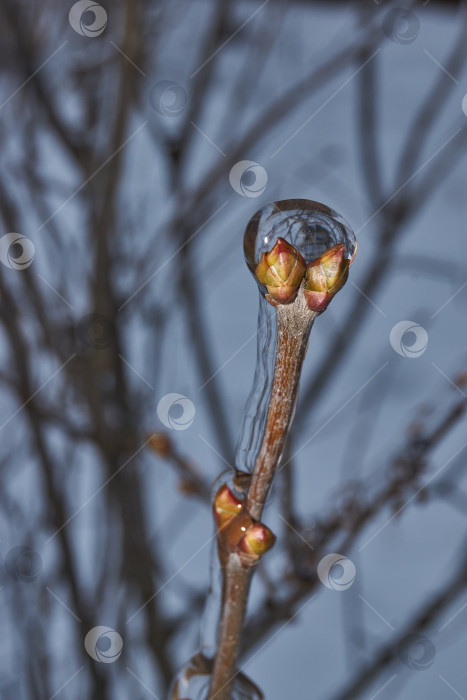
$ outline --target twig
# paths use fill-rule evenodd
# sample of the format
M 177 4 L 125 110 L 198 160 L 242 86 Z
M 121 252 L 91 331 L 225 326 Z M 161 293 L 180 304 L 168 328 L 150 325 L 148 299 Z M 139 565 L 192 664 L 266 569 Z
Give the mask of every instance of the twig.
M 333 696 L 333 700 L 354 700 L 362 697 L 362 694 L 370 683 L 397 658 L 398 651 L 409 634 L 419 634 L 432 624 L 458 596 L 464 593 L 467 583 L 467 571 L 465 559 L 460 568 L 440 592 L 436 594 L 428 604 L 420 609 L 414 619 L 393 639 L 381 649 L 372 663 L 363 670 L 345 690 Z
M 247 499 L 247 508 L 254 519 L 261 518 L 267 496 L 273 480 L 276 468 L 282 453 L 289 428 L 292 420 L 295 401 L 301 369 L 307 346 L 310 331 L 317 314 L 308 310 L 303 296 L 299 295 L 294 305 L 277 307 L 277 320 L 278 340 L 271 398 L 264 437 L 255 465 Z
M 292 419 L 301 369 L 307 346 L 310 331 L 317 314 L 307 308 L 304 295 L 299 293 L 294 304 L 277 306 L 277 326 L 278 338 L 271 396 L 264 435 L 256 461 L 246 500 L 246 509 L 254 519 L 259 520 L 262 515 L 266 499 L 278 465 Z M 248 594 L 253 570 L 243 567 L 236 553 L 231 553 L 223 570 L 223 590 L 222 611 L 217 653 L 214 665 L 209 696 L 210 700 L 229 700 L 231 683 L 235 677 L 241 632 L 247 605 Z

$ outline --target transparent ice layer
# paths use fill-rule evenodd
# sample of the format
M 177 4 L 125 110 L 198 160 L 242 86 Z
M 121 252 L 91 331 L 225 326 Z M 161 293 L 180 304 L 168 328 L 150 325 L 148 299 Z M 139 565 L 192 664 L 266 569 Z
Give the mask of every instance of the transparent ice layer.
M 256 280 L 255 271 L 263 253 L 270 252 L 279 237 L 283 238 L 296 247 L 303 256 L 307 265 L 333 246 L 341 243 L 345 244 L 345 255 L 350 261 L 354 257 L 356 250 L 356 238 L 347 222 L 335 211 L 323 204 L 309 200 L 294 199 L 274 202 L 265 206 L 252 217 L 247 226 L 244 238 L 244 249 L 246 262 L 260 289 L 260 304 L 258 320 L 257 353 L 257 363 L 252 387 L 245 409 L 237 447 L 236 462 L 237 469 L 248 472 L 252 471 L 261 442 L 265 425 L 274 369 L 276 342 L 276 309 L 265 300 L 266 288 Z
M 253 275 L 263 253 L 270 252 L 279 237 L 285 239 L 299 250 L 308 265 L 334 245 L 344 242 L 346 258 L 352 259 L 356 250 L 356 242 L 352 231 L 340 215 L 325 205 L 307 200 L 287 200 L 268 204 L 253 216 L 246 229 L 244 243 L 246 262 Z M 245 486 L 245 476 L 238 472 L 251 473 L 263 438 L 273 378 L 277 337 L 276 309 L 265 298 L 265 288 L 259 283 L 260 293 L 257 344 L 257 360 L 252 389 L 245 408 L 236 455 L 236 472 L 229 470 L 220 475 L 213 486 L 213 497 L 222 484 L 226 482 L 236 497 L 242 497 Z M 207 700 L 217 643 L 222 593 L 222 578 L 216 547 L 213 547 L 211 563 L 211 583 L 201 630 L 201 648 L 179 672 L 174 680 L 168 700 Z M 244 675 L 240 673 L 234 679 L 232 690 L 232 700 L 263 700 L 263 693 Z
M 274 202 L 265 206 L 252 217 L 246 228 L 244 239 L 244 251 L 247 264 L 253 275 L 262 253 L 271 251 L 278 237 L 282 237 L 297 248 L 303 256 L 307 265 L 317 258 L 328 249 L 337 244 L 344 243 L 346 258 L 353 259 L 356 249 L 356 238 L 348 223 L 335 211 L 323 204 L 309 200 L 295 199 Z
M 261 442 L 265 427 L 273 376 L 277 336 L 275 309 L 261 293 L 259 301 L 257 347 L 257 359 L 252 388 L 248 397 L 244 412 L 240 430 L 235 463 L 238 470 L 249 472 L 253 471 L 255 461 Z
M 169 700 L 207 700 L 211 677 L 212 661 L 206 658 L 198 651 L 190 660 L 183 669 L 181 669 L 174 680 L 169 696 Z M 232 683 L 231 700 L 264 700 L 264 696 L 258 687 L 246 676 L 239 672 L 235 677 Z

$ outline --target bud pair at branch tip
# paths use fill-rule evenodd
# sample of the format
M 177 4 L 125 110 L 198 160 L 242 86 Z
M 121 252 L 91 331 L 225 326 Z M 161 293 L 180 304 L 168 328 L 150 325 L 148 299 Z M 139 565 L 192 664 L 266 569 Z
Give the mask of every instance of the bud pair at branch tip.
M 335 294 L 342 288 L 347 280 L 349 268 L 353 260 L 345 259 L 345 245 L 341 243 L 334 245 L 307 266 L 303 257 L 299 251 L 285 240 L 279 237 L 270 252 L 262 254 L 261 259 L 255 271 L 258 281 L 266 287 L 268 292 L 266 296 L 269 302 L 275 306 L 279 304 L 290 304 L 295 300 L 301 284 L 304 279 L 303 291 L 309 310 L 319 313 L 325 310 Z
M 255 565 L 263 555 L 274 545 L 276 538 L 270 529 L 262 523 L 254 520 L 246 510 L 242 500 L 237 498 L 225 483 L 219 488 L 214 499 L 213 506 L 214 517 L 218 528 L 218 539 L 221 561 L 226 559 L 230 553 L 237 553 L 244 567 Z

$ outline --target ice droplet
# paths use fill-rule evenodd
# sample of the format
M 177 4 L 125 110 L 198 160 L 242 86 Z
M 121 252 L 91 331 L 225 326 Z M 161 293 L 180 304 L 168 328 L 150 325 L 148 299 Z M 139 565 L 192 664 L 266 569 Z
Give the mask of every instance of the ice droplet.
M 249 221 L 244 235 L 244 251 L 247 264 L 253 275 L 262 253 L 271 251 L 278 237 L 282 237 L 297 248 L 303 256 L 307 265 L 317 258 L 328 249 L 337 244 L 344 243 L 346 256 L 350 259 L 354 256 L 356 249 L 356 238 L 348 223 L 335 211 L 322 203 L 303 199 L 293 199 L 273 202 L 260 209 Z

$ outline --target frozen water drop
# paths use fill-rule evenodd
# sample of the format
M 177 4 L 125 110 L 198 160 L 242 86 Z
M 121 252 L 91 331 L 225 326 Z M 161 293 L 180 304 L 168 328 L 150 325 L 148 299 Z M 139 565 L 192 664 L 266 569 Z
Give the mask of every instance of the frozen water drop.
M 352 259 L 356 251 L 356 241 L 354 233 L 347 222 L 336 211 L 321 203 L 303 199 L 292 199 L 270 203 L 258 211 L 250 220 L 245 231 L 244 244 L 245 258 L 250 271 L 254 274 L 262 254 L 270 251 L 280 236 L 296 247 L 303 256 L 307 265 L 320 256 L 327 250 L 335 245 L 343 243 L 345 247 L 345 254 L 348 259 Z

